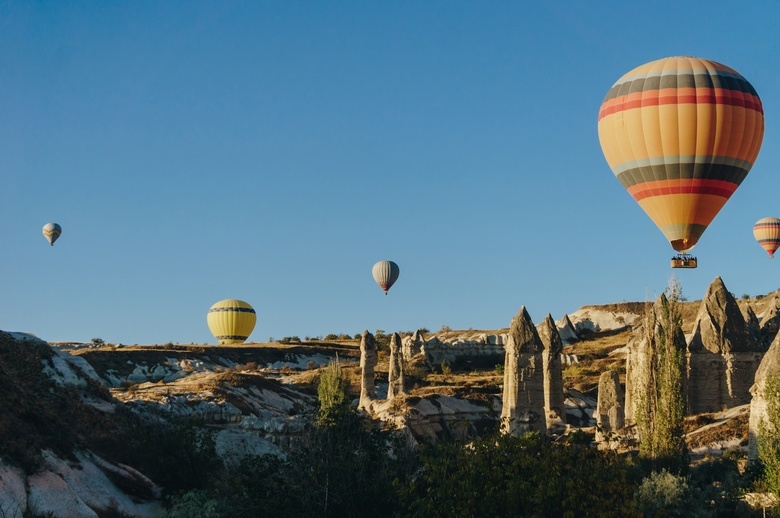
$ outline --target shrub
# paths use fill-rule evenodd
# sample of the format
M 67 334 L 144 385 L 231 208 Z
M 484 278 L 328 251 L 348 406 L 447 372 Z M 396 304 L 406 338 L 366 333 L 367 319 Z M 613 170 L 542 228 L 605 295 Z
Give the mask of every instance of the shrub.
M 431 446 L 423 446 L 420 455 L 421 469 L 407 478 L 400 492 L 401 506 L 407 516 L 581 516 L 589 509 L 595 516 L 638 516 L 633 500 L 634 486 L 628 477 L 629 468 L 618 455 L 580 446 L 553 443 L 535 433 L 519 437 L 505 435 L 472 441 L 468 446 L 455 442 L 441 441 Z
M 318 424 L 325 425 L 331 424 L 346 412 L 349 411 L 350 400 L 348 394 L 349 382 L 346 378 L 338 360 L 332 360 L 321 375 L 318 387 L 318 401 L 319 405 L 318 414 Z
M 684 516 L 689 492 L 688 484 L 685 477 L 675 475 L 665 470 L 652 473 L 642 481 L 635 495 L 637 506 L 646 516 Z

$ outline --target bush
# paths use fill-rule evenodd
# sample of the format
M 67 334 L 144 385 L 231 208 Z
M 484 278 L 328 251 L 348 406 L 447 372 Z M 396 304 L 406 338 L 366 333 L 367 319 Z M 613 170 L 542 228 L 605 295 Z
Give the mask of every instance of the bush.
M 686 478 L 672 474 L 665 470 L 654 472 L 644 479 L 637 490 L 635 497 L 638 508 L 647 516 L 683 516 L 685 511 L 685 505 L 689 490 Z
M 340 365 L 337 360 L 332 360 L 321 375 L 318 387 L 318 400 L 319 404 L 318 415 L 318 423 L 321 425 L 328 425 L 333 423 L 350 410 L 350 400 L 348 394 L 349 382 L 346 378 Z
M 618 456 L 586 447 L 553 443 L 537 434 L 528 434 L 519 438 L 507 435 L 476 440 L 468 445 L 443 441 L 423 448 L 420 454 L 421 468 L 417 473 L 408 476 L 401 491 L 401 508 L 406 510 L 404 516 L 583 516 L 583 510 L 591 510 L 594 516 L 638 516 L 633 500 L 634 486 L 628 477 L 629 468 Z

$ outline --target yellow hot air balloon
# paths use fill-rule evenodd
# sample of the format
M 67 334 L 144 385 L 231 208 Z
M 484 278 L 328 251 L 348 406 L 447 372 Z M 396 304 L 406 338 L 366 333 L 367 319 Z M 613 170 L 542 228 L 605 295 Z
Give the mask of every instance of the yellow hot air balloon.
M 256 314 L 252 306 L 243 301 L 235 299 L 225 299 L 214 304 L 209 310 L 207 317 L 208 327 L 220 344 L 240 344 L 246 341 L 256 325 Z
M 754 88 L 736 71 L 717 62 L 693 57 L 670 57 L 645 64 L 624 75 L 610 89 L 601 106 L 598 119 L 598 132 L 603 154 L 616 177 L 664 234 L 674 249 L 682 254 L 673 259 L 673 266 L 696 267 L 696 260 L 687 254 L 696 244 L 705 230 L 749 172 L 757 156 L 763 140 L 764 120 L 762 104 Z
M 769 255 L 773 259 L 775 251 L 780 247 L 780 219 L 772 217 L 767 217 L 759 220 L 753 227 L 753 235 L 760 245 Z

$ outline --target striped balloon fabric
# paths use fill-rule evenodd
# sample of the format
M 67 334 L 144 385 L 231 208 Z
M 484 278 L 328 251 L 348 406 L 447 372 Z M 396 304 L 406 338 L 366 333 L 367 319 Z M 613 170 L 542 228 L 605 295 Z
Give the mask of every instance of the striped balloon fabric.
M 392 285 L 395 283 L 399 276 L 400 270 L 397 264 L 392 261 L 379 261 L 372 267 L 372 273 L 375 281 L 386 294 Z
M 770 258 L 773 258 L 775 252 L 780 246 L 780 219 L 772 217 L 767 217 L 759 220 L 753 227 L 753 235 L 763 249 L 769 254 Z
M 749 172 L 761 147 L 764 131 L 764 118 L 762 104 L 755 90 L 745 78 L 731 68 L 713 61 L 692 57 L 670 57 L 642 65 L 620 78 L 608 92 L 601 106 L 598 118 L 599 138 L 605 158 L 617 178 L 665 235 L 675 250 L 685 253 L 694 247 L 705 230 Z
M 207 323 L 210 330 L 220 344 L 240 344 L 245 342 L 254 329 L 256 322 L 256 313 L 252 306 L 243 301 L 235 299 L 225 299 L 214 304 L 209 310 L 207 317 Z

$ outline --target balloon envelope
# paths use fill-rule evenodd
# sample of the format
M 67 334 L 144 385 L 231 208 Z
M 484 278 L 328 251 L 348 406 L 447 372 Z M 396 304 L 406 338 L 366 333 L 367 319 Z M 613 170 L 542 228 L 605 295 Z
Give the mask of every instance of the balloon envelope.
M 670 57 L 645 64 L 624 75 L 609 90 L 600 108 L 598 126 L 599 138 L 604 155 L 616 177 L 664 234 L 674 249 L 684 253 L 693 248 L 707 227 L 749 172 L 758 154 L 764 134 L 764 120 L 762 104 L 753 87 L 736 71 L 717 62 L 693 57 Z
M 392 261 L 379 261 L 372 267 L 372 272 L 374 279 L 385 293 L 389 290 L 399 277 L 400 270 L 397 264 Z
M 45 237 L 51 246 L 53 246 L 54 242 L 58 239 L 62 232 L 62 229 L 60 225 L 56 223 L 48 223 L 43 226 L 42 232 Z
M 245 342 L 255 327 L 256 321 L 256 314 L 252 306 L 245 302 L 235 299 L 225 299 L 214 304 L 210 309 L 207 315 L 208 327 L 220 344 L 239 344 Z
M 780 246 L 780 219 L 772 217 L 767 217 L 759 220 L 753 227 L 753 235 L 763 249 L 764 248 L 771 258 L 774 258 L 774 253 Z

